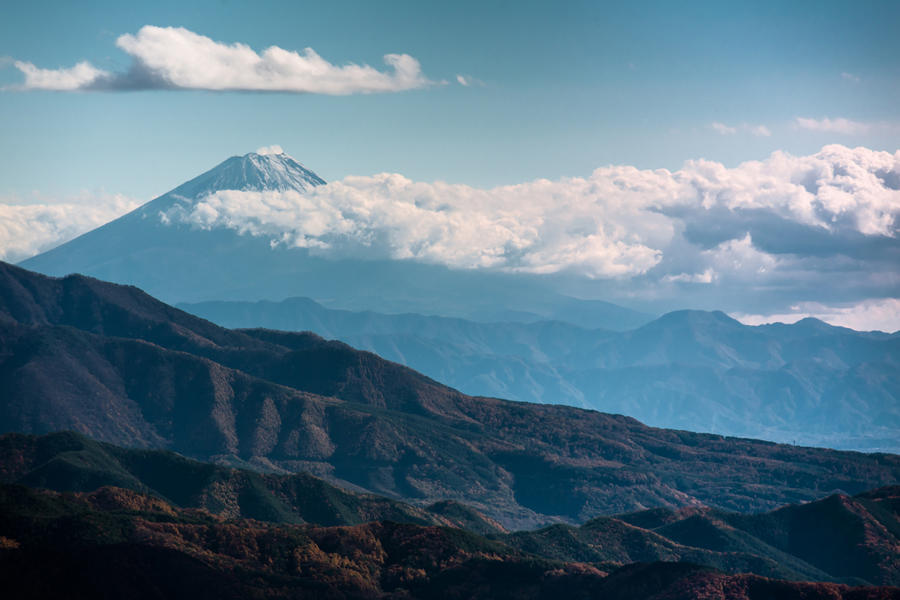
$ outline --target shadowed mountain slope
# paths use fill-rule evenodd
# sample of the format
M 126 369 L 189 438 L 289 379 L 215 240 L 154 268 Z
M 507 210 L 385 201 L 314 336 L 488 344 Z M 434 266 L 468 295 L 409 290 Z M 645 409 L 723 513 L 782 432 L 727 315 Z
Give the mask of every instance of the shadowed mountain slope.
M 771 512 L 753 515 L 739 514 L 703 507 L 652 510 L 591 520 L 580 527 L 557 525 L 536 531 L 518 532 L 496 538 L 514 547 L 558 560 L 626 563 L 665 560 L 689 561 L 731 572 L 750 572 L 775 578 L 801 580 L 828 580 L 887 585 L 900 585 L 900 487 L 894 486 L 853 496 L 835 495 L 806 504 L 786 506 Z
M 102 487 L 113 486 L 151 495 L 181 508 L 202 509 L 223 518 L 244 518 L 281 523 L 312 523 L 325 526 L 350 525 L 379 520 L 460 527 L 481 533 L 495 533 L 503 530 L 500 526 L 468 507 L 452 502 L 443 502 L 432 507 L 421 508 L 369 494 L 360 494 L 338 488 L 306 473 L 280 475 L 197 462 L 167 451 L 130 449 L 95 441 L 70 431 L 39 436 L 8 434 L 0 436 L 0 482 L 67 492 L 92 492 Z
M 405 367 L 313 335 L 260 330 L 230 331 L 158 302 L 137 289 L 76 276 L 55 280 L 8 265 L 0 268 L 0 430 L 30 433 L 72 429 L 107 442 L 173 450 L 194 458 L 288 472 L 307 471 L 345 485 L 422 504 L 451 499 L 464 502 L 512 529 L 559 519 L 573 521 L 649 507 L 706 504 L 739 511 L 767 510 L 789 502 L 815 499 L 834 491 L 856 493 L 898 481 L 900 457 L 840 452 L 646 427 L 634 419 L 561 406 L 537 405 L 466 396 Z
M 70 598 L 126 597 L 131 598 L 216 598 L 443 599 L 582 598 L 670 600 L 695 598 L 726 599 L 886 600 L 900 595 L 898 588 L 852 587 L 831 583 L 801 583 L 772 580 L 752 575 L 725 575 L 708 568 L 679 563 L 634 564 L 608 573 L 593 566 L 535 558 L 497 542 L 455 529 L 380 522 L 348 527 L 323 527 L 304 525 L 274 525 L 245 520 L 225 521 L 201 512 L 180 510 L 161 500 L 118 488 L 103 488 L 88 494 L 61 494 L 0 485 L 0 586 L 17 598 L 65 597 Z
M 900 487 L 882 488 L 853 497 L 839 496 L 756 515 L 742 515 L 701 507 L 662 509 L 593 519 L 579 527 L 558 524 L 539 530 L 504 534 L 499 525 L 460 503 L 445 501 L 423 508 L 369 495 L 346 492 L 308 474 L 272 475 L 196 462 L 165 451 L 127 449 L 95 441 L 70 432 L 38 436 L 10 434 L 0 437 L 0 481 L 63 492 L 98 492 L 100 488 L 114 486 L 145 494 L 183 509 L 201 509 L 222 519 L 249 518 L 264 522 L 334 526 L 387 520 L 406 523 L 460 527 L 489 537 L 510 547 L 547 559 L 591 563 L 604 570 L 638 562 L 671 561 L 695 563 L 730 573 L 750 573 L 778 579 L 897 585 L 900 581 L 900 562 L 896 550 L 900 540 Z

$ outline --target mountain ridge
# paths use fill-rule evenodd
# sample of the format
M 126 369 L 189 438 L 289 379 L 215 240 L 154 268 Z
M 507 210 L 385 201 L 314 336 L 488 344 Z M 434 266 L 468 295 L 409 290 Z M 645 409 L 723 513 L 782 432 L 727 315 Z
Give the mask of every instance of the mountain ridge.
M 278 302 L 213 302 L 178 306 L 229 328 L 261 327 L 310 331 L 328 338 L 334 338 L 409 366 L 468 394 L 506 397 L 515 400 L 570 405 L 632 415 L 649 424 L 723 434 L 860 450 L 900 451 L 900 378 L 900 335 L 858 331 L 809 320 L 790 325 L 746 326 L 720 312 L 674 311 L 635 329 L 620 332 L 583 328 L 562 322 L 488 323 L 421 315 L 342 311 L 327 308 L 309 299 L 296 298 Z

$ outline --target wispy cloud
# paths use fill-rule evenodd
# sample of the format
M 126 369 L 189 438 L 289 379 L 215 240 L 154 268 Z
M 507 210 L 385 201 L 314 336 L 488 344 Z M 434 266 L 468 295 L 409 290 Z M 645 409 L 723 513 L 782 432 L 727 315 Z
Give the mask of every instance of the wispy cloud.
M 710 125 L 716 132 L 722 135 L 733 135 L 737 133 L 737 128 L 728 126 L 722 123 L 718 122 L 714 122 Z
M 465 87 L 477 86 L 481 87 L 486 86 L 484 82 L 469 75 L 457 74 L 456 79 L 459 84 Z
M 858 83 L 862 80 L 857 75 L 847 72 L 842 72 L 841 75 L 842 79 L 855 83 Z
M 80 197 L 66 199 L 58 203 L 44 199 L 27 204 L 16 198 L 0 199 L 0 260 L 16 262 L 52 248 L 81 234 L 93 229 L 138 207 L 141 203 L 135 199 L 116 194 L 84 194 Z
M 25 76 L 24 83 L 12 89 L 71 91 L 87 90 L 104 91 L 159 89 L 226 91 L 262 91 L 342 95 L 360 93 L 395 92 L 424 87 L 431 83 L 422 73 L 419 61 L 407 54 L 388 54 L 383 57 L 388 69 L 382 72 L 368 65 L 349 64 L 340 66 L 330 63 L 309 47 L 299 52 L 272 46 L 259 53 L 242 43 L 228 44 L 216 41 L 183 28 L 148 26 L 141 27 L 136 35 L 127 34 L 119 37 L 115 44 L 132 57 L 132 65 L 127 71 L 114 73 L 100 69 L 85 61 L 65 69 L 42 69 L 29 62 L 19 60 L 13 63 Z
M 812 118 L 796 117 L 795 122 L 796 126 L 802 129 L 819 132 L 837 133 L 849 135 L 862 134 L 869 132 L 873 128 L 871 124 L 852 120 L 844 118 L 838 118 L 832 119 L 828 118 L 816 119 Z
M 755 136 L 760 136 L 767 137 L 771 136 L 771 131 L 764 125 L 752 125 L 747 123 L 743 123 L 739 125 L 731 126 L 718 122 L 713 122 L 710 126 L 711 128 L 721 135 L 734 135 L 740 132 L 750 133 Z

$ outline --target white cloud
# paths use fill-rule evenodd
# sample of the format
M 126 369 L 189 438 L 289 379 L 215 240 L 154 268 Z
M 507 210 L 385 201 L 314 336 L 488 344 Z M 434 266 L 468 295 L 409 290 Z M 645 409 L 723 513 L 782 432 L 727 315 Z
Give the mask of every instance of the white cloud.
M 732 135 L 737 133 L 737 129 L 718 122 L 714 122 L 710 125 L 716 132 L 722 135 Z
M 721 135 L 736 135 L 739 131 L 749 133 L 755 136 L 762 136 L 767 137 L 771 136 L 771 131 L 764 125 L 752 125 L 745 123 L 735 126 L 731 126 L 718 122 L 714 122 L 709 126 Z
M 68 69 L 39 69 L 30 63 L 19 61 L 13 64 L 25 75 L 25 82 L 17 89 L 70 91 L 77 90 L 177 89 L 223 91 L 264 91 L 342 95 L 357 93 L 393 92 L 423 87 L 431 83 L 422 73 L 419 62 L 408 54 L 386 54 L 383 59 L 390 69 L 382 72 L 368 65 L 348 64 L 341 66 L 330 63 L 310 48 L 298 52 L 272 46 L 259 53 L 242 43 L 228 44 L 216 41 L 183 28 L 147 26 L 141 28 L 136 35 L 124 34 L 117 39 L 116 45 L 132 57 L 134 63 L 127 72 L 112 73 L 98 69 L 86 61 Z
M 456 77 L 456 81 L 461 85 L 465 87 L 469 87 L 474 86 L 484 87 L 485 83 L 482 81 L 469 75 L 457 74 Z
M 662 278 L 664 282 L 701 283 L 706 284 L 712 283 L 717 277 L 717 275 L 713 269 L 709 268 L 700 273 L 681 273 L 673 275 L 667 275 Z
M 24 204 L 0 200 L 0 261 L 17 262 L 61 244 L 126 213 L 138 207 L 141 203 L 133 199 L 120 195 L 99 194 L 70 199 L 60 203 L 44 202 Z
M 36 89 L 60 91 L 71 91 L 88 88 L 96 82 L 105 78 L 109 77 L 109 73 L 96 68 L 85 60 L 68 69 L 41 69 L 29 62 L 15 61 L 13 65 L 25 75 L 25 81 L 21 88 L 26 89 Z
M 858 76 L 848 72 L 843 72 L 842 71 L 841 76 L 844 80 L 850 81 L 854 83 L 858 83 L 862 80 Z
M 844 134 L 848 135 L 863 134 L 868 132 L 871 128 L 870 124 L 843 118 L 829 119 L 831 118 L 815 119 L 811 118 L 797 117 L 794 123 L 800 128 L 812 131 Z
M 273 145 L 269 146 L 265 146 L 261 147 L 256 150 L 256 154 L 263 155 L 272 155 L 283 154 L 284 151 L 280 145 Z
M 847 306 L 829 306 L 818 303 L 802 303 L 791 307 L 791 311 L 786 313 L 762 315 L 756 314 L 734 314 L 733 317 L 748 325 L 756 325 L 779 322 L 784 323 L 793 323 L 804 318 L 813 317 L 837 326 L 842 326 L 861 331 L 878 331 L 891 332 L 900 331 L 900 298 L 882 298 L 880 299 L 869 299 Z
M 807 268 L 797 262 L 805 259 L 804 236 L 823 236 L 837 248 L 837 241 L 865 251 L 868 237 L 897 240 L 900 223 L 900 155 L 832 145 L 811 156 L 796 157 L 778 151 L 763 161 L 750 161 L 732 168 L 708 160 L 689 161 L 680 171 L 642 170 L 627 166 L 604 166 L 585 178 L 542 180 L 485 190 L 463 185 L 415 182 L 395 173 L 349 178 L 318 187 L 308 193 L 223 191 L 165 215 L 168 220 L 188 222 L 202 228 L 225 227 L 274 240 L 277 244 L 305 247 L 324 255 L 408 259 L 463 268 L 483 268 L 535 273 L 571 272 L 594 278 L 629 278 L 645 275 L 665 281 L 727 285 L 731 282 L 764 282 L 779 277 L 792 277 Z M 771 229 L 791 225 L 804 234 L 781 235 Z M 757 239 L 758 234 L 771 246 L 773 238 L 782 248 L 766 250 Z M 704 245 L 694 238 L 715 235 L 717 239 Z

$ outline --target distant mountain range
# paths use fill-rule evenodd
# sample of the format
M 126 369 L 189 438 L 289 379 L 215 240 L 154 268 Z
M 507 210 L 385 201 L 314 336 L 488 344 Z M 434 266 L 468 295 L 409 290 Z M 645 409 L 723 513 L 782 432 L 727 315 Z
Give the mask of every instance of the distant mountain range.
M 618 332 L 584 328 L 560 321 L 487 323 L 412 314 L 395 315 L 329 309 L 307 298 L 294 298 L 278 302 L 210 302 L 179 305 L 189 312 L 230 328 L 262 327 L 282 330 L 311 331 L 406 365 L 469 394 L 494 396 L 523 401 L 566 404 L 632 416 L 650 425 L 865 451 L 900 451 L 900 333 L 858 332 L 809 318 L 791 325 L 746 326 L 720 312 L 675 311 L 633 330 Z
M 234 157 L 120 218 L 49 251 L 24 261 L 21 266 L 50 275 L 84 274 L 119 283 L 136 285 L 167 302 L 278 299 L 299 295 L 311 297 L 332 307 L 391 312 L 407 311 L 490 320 L 532 321 L 542 319 L 561 319 L 589 327 L 628 328 L 647 322 L 653 316 L 597 300 L 581 300 L 555 292 L 543 279 L 521 275 L 460 270 L 402 260 L 329 259 L 310 253 L 309 249 L 276 245 L 267 236 L 244 235 L 230 228 L 200 228 L 168 218 L 172 210 L 186 210 L 211 193 L 226 190 L 292 190 L 303 193 L 325 182 L 286 154 L 250 154 Z
M 335 483 L 422 505 L 445 500 L 463 501 L 510 530 L 558 520 L 580 522 L 592 517 L 662 506 L 710 505 L 737 512 L 769 510 L 785 503 L 816 499 L 832 492 L 856 493 L 897 482 L 900 477 L 900 456 L 885 454 L 866 455 L 646 427 L 632 418 L 561 406 L 528 404 L 467 396 L 400 365 L 311 334 L 258 330 L 230 331 L 160 302 L 137 289 L 78 276 L 55 279 L 0 263 L 0 431 L 39 433 L 68 429 L 123 445 L 174 450 L 192 458 L 283 473 L 307 471 Z
M 593 519 L 578 527 L 559 524 L 538 530 L 510 533 L 462 504 L 444 502 L 421 508 L 383 498 L 344 491 L 308 474 L 273 475 L 195 462 L 168 452 L 128 449 L 100 443 L 70 432 L 35 437 L 15 434 L 0 436 L 0 484 L 91 494 L 91 502 L 128 502 L 159 511 L 168 503 L 175 509 L 201 509 L 221 519 L 242 518 L 277 524 L 306 523 L 330 527 L 384 521 L 457 527 L 478 533 L 506 546 L 507 555 L 515 550 L 551 560 L 594 564 L 608 570 L 639 562 L 670 561 L 688 562 L 730 573 L 752 573 L 766 577 L 799 581 L 832 581 L 855 584 L 900 585 L 900 562 L 894 550 L 900 538 L 900 487 L 885 488 L 851 497 L 837 494 L 808 504 L 787 506 L 768 513 L 745 515 L 703 507 L 656 509 Z M 140 499 L 124 489 L 153 497 Z

